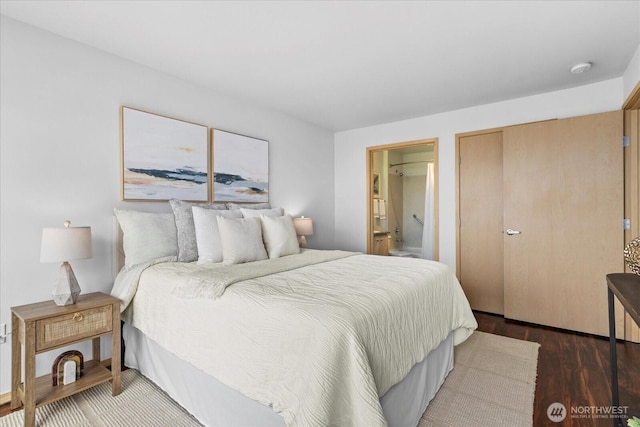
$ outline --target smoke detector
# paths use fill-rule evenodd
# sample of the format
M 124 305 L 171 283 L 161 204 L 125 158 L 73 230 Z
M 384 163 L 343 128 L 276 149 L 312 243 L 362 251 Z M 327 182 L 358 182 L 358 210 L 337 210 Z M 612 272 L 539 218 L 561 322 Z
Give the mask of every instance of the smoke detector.
M 592 63 L 588 62 L 582 62 L 584 63 L 579 63 L 570 68 L 570 72 L 574 74 L 579 74 L 583 73 L 587 71 L 592 67 Z

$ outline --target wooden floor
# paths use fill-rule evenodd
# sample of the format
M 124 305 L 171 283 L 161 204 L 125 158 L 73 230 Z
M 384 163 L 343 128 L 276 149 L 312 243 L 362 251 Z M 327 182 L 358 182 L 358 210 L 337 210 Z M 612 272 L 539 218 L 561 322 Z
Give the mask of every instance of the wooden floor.
M 572 419 L 570 414 L 564 421 L 558 423 L 552 422 L 547 416 L 547 409 L 553 402 L 561 402 L 570 412 L 572 406 L 581 411 L 586 407 L 611 407 L 611 393 L 609 343 L 609 339 L 506 320 L 501 316 L 475 312 L 479 326 L 478 330 L 508 337 L 540 343 L 534 410 L 534 426 L 601 426 L 612 427 L 613 420 L 592 417 Z M 620 402 L 620 406 L 629 406 L 640 411 L 640 344 L 619 341 L 617 345 Z
M 501 316 L 475 312 L 479 325 L 479 330 L 499 335 L 540 343 L 537 381 L 534 408 L 534 426 L 556 426 L 569 427 L 596 426 L 611 427 L 614 423 L 609 419 L 589 418 L 573 419 L 569 416 L 562 423 L 554 423 L 547 418 L 547 408 L 551 403 L 560 402 L 570 411 L 572 407 L 607 407 L 611 405 L 609 350 L 609 343 L 607 339 L 584 334 L 570 332 L 518 322 L 508 321 Z M 640 344 L 618 342 L 617 347 L 621 406 L 629 406 L 640 410 Z M 9 403 L 0 407 L 0 417 L 10 412 Z

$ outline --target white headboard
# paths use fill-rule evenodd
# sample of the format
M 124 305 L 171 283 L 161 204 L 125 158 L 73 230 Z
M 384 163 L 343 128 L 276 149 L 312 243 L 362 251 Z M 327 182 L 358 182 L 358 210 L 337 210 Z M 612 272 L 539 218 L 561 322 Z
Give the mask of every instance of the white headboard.
M 125 264 L 125 258 L 123 246 L 123 233 L 121 228 L 116 217 L 113 215 L 113 236 L 112 259 L 113 263 L 112 266 L 112 272 L 114 280 L 122 268 Z

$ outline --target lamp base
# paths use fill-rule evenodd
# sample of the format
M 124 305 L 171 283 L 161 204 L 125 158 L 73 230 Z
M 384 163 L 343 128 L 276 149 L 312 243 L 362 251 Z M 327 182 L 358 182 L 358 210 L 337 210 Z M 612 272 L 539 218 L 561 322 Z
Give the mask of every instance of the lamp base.
M 306 237 L 303 235 L 301 235 L 299 241 L 299 247 L 302 248 L 307 248 L 307 244 Z
M 59 270 L 56 284 L 52 291 L 53 300 L 57 306 L 62 306 L 71 305 L 76 303 L 81 290 L 71 266 L 68 262 L 64 262 L 61 266 Z

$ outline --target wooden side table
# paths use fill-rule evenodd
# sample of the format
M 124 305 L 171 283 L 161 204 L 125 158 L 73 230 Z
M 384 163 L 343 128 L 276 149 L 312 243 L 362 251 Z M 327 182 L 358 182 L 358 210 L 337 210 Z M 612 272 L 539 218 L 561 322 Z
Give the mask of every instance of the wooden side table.
M 52 301 L 12 307 L 12 372 L 11 409 L 16 409 L 24 403 L 25 417 L 25 426 L 35 426 L 35 408 L 77 393 L 104 382 L 112 380 L 112 395 L 117 395 L 121 392 L 120 369 L 121 364 L 120 347 L 120 300 L 102 293 L 80 295 L 76 304 L 65 306 L 58 306 Z M 84 373 L 78 380 L 70 384 L 53 386 L 51 374 L 35 378 L 35 355 L 87 340 L 92 340 L 92 355 L 93 359 L 84 363 Z M 100 364 L 100 337 L 108 334 L 112 336 L 111 344 L 112 350 L 111 371 Z M 21 381 L 23 346 L 24 344 L 24 382 Z
M 619 407 L 619 402 L 617 363 L 615 321 L 614 302 L 614 294 L 618 299 L 622 305 L 636 324 L 640 325 L 640 276 L 635 274 L 627 273 L 607 274 L 609 322 L 611 370 L 612 402 L 612 406 Z M 622 422 L 620 418 L 614 419 L 614 426 L 622 426 Z M 632 410 L 633 414 L 636 411 Z

